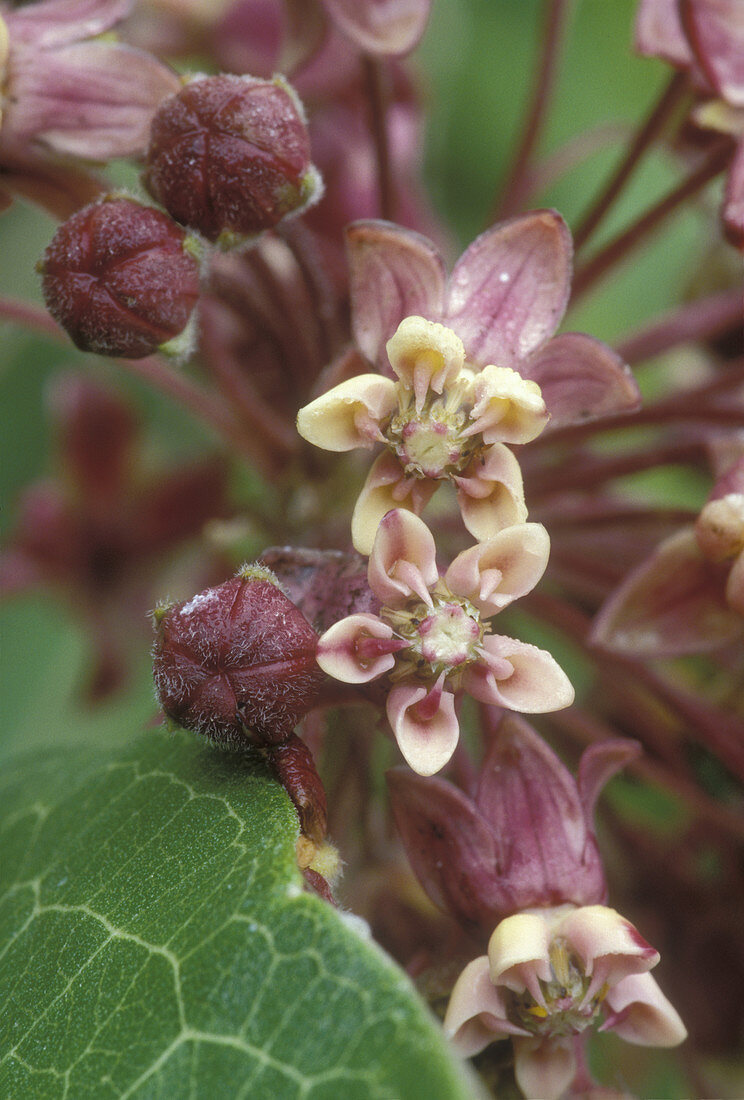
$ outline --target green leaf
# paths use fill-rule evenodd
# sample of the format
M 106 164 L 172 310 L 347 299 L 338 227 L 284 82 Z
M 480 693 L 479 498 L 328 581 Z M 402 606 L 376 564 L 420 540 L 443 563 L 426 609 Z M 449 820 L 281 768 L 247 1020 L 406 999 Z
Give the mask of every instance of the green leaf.
M 14 1100 L 209 1097 L 327 1100 L 367 1098 L 457 1100 L 473 1096 L 474 1089 L 404 974 L 345 917 L 303 889 L 294 856 L 298 819 L 286 795 L 251 755 L 218 753 L 188 735 L 154 731 L 121 753 L 92 760 L 90 752 L 68 752 L 6 765 L 0 784 L 0 1095 Z

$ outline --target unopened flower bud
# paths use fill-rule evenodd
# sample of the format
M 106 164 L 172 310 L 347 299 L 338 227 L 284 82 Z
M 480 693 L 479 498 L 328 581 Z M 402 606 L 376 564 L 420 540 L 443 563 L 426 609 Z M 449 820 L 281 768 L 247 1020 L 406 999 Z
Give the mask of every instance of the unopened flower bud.
M 199 265 L 184 231 L 163 213 L 124 197 L 112 197 L 83 208 L 59 227 L 41 261 L 42 287 L 48 310 L 82 351 L 139 359 L 167 345 L 184 332 L 199 295 Z
M 165 714 L 176 722 L 221 743 L 275 745 L 286 741 L 300 718 L 315 704 L 323 676 L 315 661 L 317 635 L 301 613 L 283 593 L 271 571 L 261 566 L 244 566 L 236 577 L 197 595 L 187 602 L 155 610 L 156 639 L 153 650 L 155 687 Z
M 164 101 L 153 121 L 144 182 L 150 193 L 177 220 L 212 241 L 228 243 L 274 226 L 286 215 L 301 210 L 320 195 L 320 178 L 310 162 L 310 144 L 301 106 L 291 87 L 282 79 L 264 80 L 248 76 L 221 75 L 194 78 L 177 94 Z

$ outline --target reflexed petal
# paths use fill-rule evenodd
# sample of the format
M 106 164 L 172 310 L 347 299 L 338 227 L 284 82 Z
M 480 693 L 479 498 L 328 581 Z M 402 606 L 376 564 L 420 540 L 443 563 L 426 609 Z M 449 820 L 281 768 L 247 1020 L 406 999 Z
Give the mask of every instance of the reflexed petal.
M 491 980 L 496 985 L 503 985 L 517 993 L 528 990 L 537 1003 L 544 1004 L 544 997 L 538 981 L 548 981 L 551 975 L 550 958 L 550 925 L 543 916 L 532 913 L 518 913 L 502 920 L 491 936 L 488 946 L 488 954 Z
M 369 562 L 368 579 L 371 588 L 383 604 L 393 608 L 404 606 L 414 594 L 425 602 L 431 604 L 429 588 L 435 584 L 439 577 L 436 561 L 436 549 L 434 539 L 426 524 L 413 513 L 402 509 L 395 509 L 385 515 L 378 528 Z
M 457 497 L 464 524 L 470 533 L 480 541 L 489 540 L 505 528 L 525 522 L 527 516 L 521 471 L 518 461 L 504 444 L 492 444 L 482 459 L 473 460 L 462 474 L 453 478 L 457 486 Z
M 519 368 L 523 376 L 538 382 L 550 416 L 550 428 L 580 422 L 611 414 L 632 411 L 641 406 L 640 393 L 632 371 L 612 349 L 601 341 L 580 333 L 563 333 L 540 348 Z
M 681 0 L 680 11 L 683 25 L 697 60 L 717 93 L 729 103 L 735 106 L 744 106 L 744 4 L 738 0 Z
M 475 403 L 470 416 L 473 422 L 466 431 L 465 435 L 481 434 L 485 443 L 526 443 L 536 438 L 542 431 L 548 420 L 548 413 L 538 384 L 523 377 L 512 368 L 489 365 L 476 374 L 474 383 Z
M 659 962 L 659 954 L 640 934 L 634 926 L 613 909 L 600 905 L 581 907 L 570 912 L 561 920 L 559 933 L 583 962 L 585 973 L 592 978 L 585 1000 L 591 999 L 606 982 L 610 988 L 629 975 L 648 971 Z
M 392 369 L 404 386 L 415 393 L 417 411 L 422 409 L 429 388 L 441 394 L 445 386 L 457 378 L 465 364 L 465 350 L 459 337 L 445 326 L 418 316 L 409 316 L 403 320 L 392 337 L 387 341 L 386 348 Z
M 628 739 L 615 738 L 589 746 L 583 753 L 579 765 L 577 783 L 586 823 L 589 830 L 593 832 L 593 820 L 597 799 L 607 782 L 630 761 L 639 757 L 643 750 L 638 742 Z
M 524 1033 L 508 1021 L 502 996 L 490 980 L 488 957 L 483 955 L 468 964 L 456 982 L 452 992 L 443 1023 L 444 1032 L 451 1040 L 462 1057 L 469 1057 L 479 1052 L 495 1040 L 516 1033 Z
M 382 439 L 379 426 L 381 421 L 388 417 L 397 404 L 397 391 L 395 383 L 376 374 L 364 374 L 344 381 L 299 410 L 297 417 L 297 429 L 300 435 L 310 443 L 327 450 L 339 452 L 361 447 L 372 447 L 376 441 Z
M 106 31 L 129 15 L 134 5 L 134 0 L 43 0 L 3 14 L 9 24 L 14 42 L 30 43 L 41 49 L 47 49 L 99 35 Z
M 465 344 L 469 360 L 479 365 L 514 366 L 555 332 L 565 310 L 569 296 L 572 261 L 572 246 L 569 232 L 561 216 L 552 210 L 542 210 L 512 219 L 486 231 L 470 245 L 455 266 L 450 281 L 445 323 L 451 324 Z
M 388 671 L 395 665 L 395 659 L 392 653 L 383 653 L 378 656 L 362 657 L 358 650 L 359 642 L 364 639 L 376 639 L 388 640 L 393 638 L 393 629 L 377 617 L 369 614 L 356 614 L 341 620 L 328 629 L 319 639 L 316 654 L 317 663 L 329 676 L 346 683 L 366 683 Z
M 542 1039 L 529 1039 L 515 1038 L 514 1043 L 515 1067 L 515 1075 L 517 1082 L 525 1097 L 538 1097 L 542 1100 L 558 1100 L 571 1083 L 576 1071 L 576 1060 L 570 1038 Z
M 470 599 L 485 616 L 493 615 L 514 600 L 532 590 L 541 578 L 547 565 L 550 551 L 550 541 L 547 531 L 541 524 L 524 523 L 503 529 L 490 540 L 478 544 L 460 553 L 446 570 L 445 581 L 452 592 Z
M 561 709 L 573 703 L 574 692 L 570 681 L 551 655 L 535 646 L 498 635 L 486 635 L 482 644 L 483 655 L 477 663 L 466 670 L 463 682 L 466 691 L 476 699 L 526 713 L 544 713 Z M 505 672 L 508 666 L 512 672 Z
M 440 770 L 451 758 L 459 737 L 459 725 L 454 706 L 454 697 L 450 692 L 441 690 L 441 679 L 429 692 L 425 686 L 417 687 L 410 684 L 402 684 L 393 688 L 388 695 L 386 706 L 387 716 L 401 751 L 409 766 L 420 775 L 429 776 Z M 432 705 L 438 704 L 437 708 L 432 714 Z
M 630 652 L 637 656 L 672 656 L 706 651 L 733 641 L 743 633 L 744 623 L 727 604 L 725 596 L 726 564 L 717 566 L 703 558 L 691 527 L 680 531 L 663 542 L 651 556 L 631 573 L 603 606 L 594 622 L 590 638 L 593 644 L 622 653 Z
M 382 518 L 392 509 L 402 508 L 418 514 L 422 511 L 438 486 L 438 482 L 421 479 L 406 478 L 402 468 L 394 455 L 384 452 L 373 464 L 355 506 L 351 524 L 352 542 L 357 552 L 367 555 L 371 553 L 377 531 Z
M 679 11 L 679 0 L 641 0 L 637 14 L 635 29 L 635 45 L 638 52 L 647 56 L 661 57 L 682 68 L 688 68 L 693 62 L 693 56 L 681 23 Z
M 177 75 L 149 54 L 121 44 L 103 41 L 89 41 L 43 53 L 43 65 L 35 51 L 24 49 L 22 57 L 16 57 L 13 78 L 13 101 L 3 117 L 3 127 L 16 140 L 41 140 L 56 152 L 93 160 L 101 160 L 144 153 L 147 147 L 152 118 L 161 101 L 179 90 L 181 85 Z
M 346 230 L 352 309 L 352 329 L 355 341 L 363 353 L 384 375 L 389 372 L 384 346 L 405 316 L 420 315 L 433 319 L 441 318 L 444 302 L 445 272 L 442 259 L 434 245 L 422 235 L 384 221 L 364 220 L 352 223 Z
M 611 1010 L 600 1030 L 614 1030 L 622 1039 L 641 1045 L 665 1047 L 673 1047 L 684 1041 L 688 1033 L 677 1012 L 662 992 L 654 978 L 648 972 L 627 977 L 609 990 L 605 1003 L 606 1007 Z
M 410 52 L 418 43 L 425 29 L 431 9 L 431 0 L 322 0 L 328 13 L 340 29 L 365 53 L 384 56 L 398 56 Z

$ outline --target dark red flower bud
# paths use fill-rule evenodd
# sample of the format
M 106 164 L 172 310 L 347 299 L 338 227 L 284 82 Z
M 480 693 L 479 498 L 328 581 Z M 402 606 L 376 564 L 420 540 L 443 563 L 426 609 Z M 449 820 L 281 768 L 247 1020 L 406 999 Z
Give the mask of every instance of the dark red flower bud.
M 244 566 L 235 578 L 200 593 L 187 602 L 155 610 L 156 639 L 153 650 L 155 686 L 165 714 L 183 726 L 221 743 L 276 745 L 286 740 L 301 717 L 315 704 L 324 677 L 315 660 L 317 635 L 299 610 L 284 596 L 273 573 L 263 566 Z
M 287 214 L 300 210 L 320 194 L 320 178 L 310 162 L 310 144 L 301 106 L 291 87 L 279 77 L 269 81 L 246 76 L 220 75 L 193 79 L 176 95 L 165 100 L 154 117 L 144 182 L 151 195 L 178 221 L 198 231 L 211 241 L 229 243 L 234 236 L 250 236 L 275 225 Z
M 110 197 L 80 210 L 59 227 L 41 262 L 42 286 L 47 308 L 81 350 L 136 359 L 148 355 L 184 332 L 199 295 L 199 268 L 190 239 L 166 214 L 126 198 Z

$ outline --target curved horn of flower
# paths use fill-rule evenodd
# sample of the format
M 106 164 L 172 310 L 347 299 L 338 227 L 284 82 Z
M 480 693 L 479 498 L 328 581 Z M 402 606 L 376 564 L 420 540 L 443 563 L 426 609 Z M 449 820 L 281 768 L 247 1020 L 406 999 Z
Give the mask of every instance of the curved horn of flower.
M 527 523 L 502 531 L 492 539 L 459 554 L 441 578 L 436 567 L 434 539 L 425 524 L 411 512 L 396 508 L 386 514 L 379 525 L 368 567 L 368 583 L 382 605 L 379 615 L 353 615 L 333 625 L 318 641 L 317 661 L 326 673 L 347 683 L 362 683 L 388 673 L 392 684 L 386 706 L 388 719 L 405 758 L 418 774 L 432 775 L 449 760 L 460 736 L 454 696 L 462 689 L 483 700 L 527 712 L 554 710 L 571 704 L 574 690 L 552 656 L 532 645 L 491 634 L 489 618 L 515 599 L 531 590 L 543 574 L 549 555 L 549 540 L 543 526 Z

